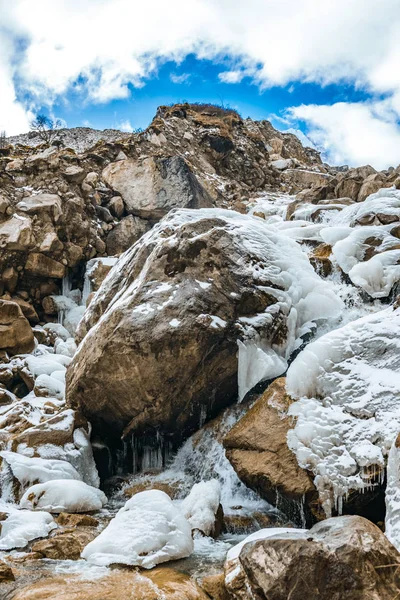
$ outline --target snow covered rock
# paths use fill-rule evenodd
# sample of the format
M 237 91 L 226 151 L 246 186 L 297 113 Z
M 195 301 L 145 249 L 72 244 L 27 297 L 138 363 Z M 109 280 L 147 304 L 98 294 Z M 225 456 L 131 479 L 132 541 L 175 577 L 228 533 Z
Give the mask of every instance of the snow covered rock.
M 378 492 L 383 478 L 387 455 L 400 429 L 399 391 L 400 387 L 400 309 L 392 307 L 357 320 L 339 329 L 330 332 L 308 345 L 291 364 L 287 374 L 287 392 L 298 401 L 291 405 L 289 413 L 297 418 L 296 425 L 288 434 L 288 444 L 295 454 L 300 466 L 313 472 L 322 503 L 327 516 L 336 507 L 339 511 L 346 496 L 352 491 L 362 493 L 370 490 Z
M 299 466 L 296 458 L 287 446 L 287 433 L 293 426 L 293 421 L 287 414 L 293 400 L 286 393 L 284 377 L 273 382 L 248 411 L 244 414 L 223 439 L 226 455 L 239 477 L 244 484 L 253 489 L 270 503 L 286 514 L 291 520 L 299 525 L 311 524 L 316 521 L 310 507 L 315 508 L 318 495 L 310 475 Z
M 81 480 L 81 477 L 75 468 L 67 461 L 51 459 L 44 459 L 37 457 L 28 457 L 14 452 L 6 451 L 2 451 L 0 455 L 3 460 L 9 467 L 13 476 L 18 480 L 21 485 L 25 488 L 37 483 L 44 483 L 48 481 L 57 479 L 70 480 Z M 3 473 L 3 480 L 5 478 Z
M 123 564 L 150 569 L 161 563 L 189 556 L 193 550 L 193 542 L 189 523 L 173 503 L 167 494 L 158 490 L 151 490 L 136 494 L 124 506 L 101 534 L 87 546 L 82 553 L 82 557 L 91 563 L 102 566 L 107 566 L 113 564 Z
M 21 508 L 25 508 L 31 510 L 44 510 L 53 513 L 59 513 L 63 512 L 76 513 L 95 511 L 100 510 L 107 501 L 105 494 L 98 489 L 88 485 L 81 481 L 73 480 L 58 479 L 49 481 L 45 483 L 33 485 L 27 490 L 21 499 L 20 504 Z
M 112 163 L 104 169 L 102 176 L 108 185 L 121 194 L 128 212 L 139 217 L 147 219 L 160 219 L 170 210 L 177 207 L 186 208 L 203 208 L 212 206 L 212 202 L 206 191 L 201 186 L 183 158 L 176 156 L 166 158 L 157 159 L 148 157 L 136 160 L 128 159 Z
M 189 522 L 193 532 L 198 531 L 207 536 L 217 537 L 220 524 L 217 520 L 217 514 L 220 507 L 221 486 L 218 480 L 214 479 L 212 480 L 199 482 L 193 486 L 189 494 L 183 501 L 180 507 L 184 515 Z
M 400 231 L 399 227 L 400 211 L 400 191 L 395 189 L 383 189 L 368 197 L 364 202 L 351 205 L 344 208 L 341 212 L 330 219 L 329 226 L 320 230 L 320 235 L 325 243 L 332 245 L 332 255 L 344 273 L 348 274 L 352 282 L 363 289 L 373 298 L 383 298 L 389 295 L 393 287 L 400 279 Z
M 251 597 L 270 598 L 276 600 L 302 600 L 306 598 L 360 600 L 370 599 L 390 600 L 399 594 L 400 586 L 397 574 L 400 563 L 400 554 L 389 542 L 377 526 L 360 516 L 348 516 L 328 519 L 309 530 L 281 529 L 271 529 L 261 530 L 228 552 L 225 568 L 225 585 L 234 600 L 246 600 Z
M 287 370 L 287 358 L 316 323 L 340 313 L 341 304 L 329 285 L 318 276 L 297 244 L 276 232 L 260 219 L 230 211 L 214 209 L 173 211 L 132 247 L 111 271 L 88 308 L 79 328 L 79 339 L 89 332 L 78 349 L 67 375 L 67 403 L 80 408 L 92 423 L 96 432 L 128 435 L 132 432 L 153 431 L 157 427 L 164 433 L 185 437 L 197 428 L 201 418 L 210 417 L 238 396 L 242 397 L 261 380 L 275 377 Z
M 9 550 L 17 548 L 23 548 L 27 545 L 29 541 L 39 538 L 45 537 L 58 526 L 49 512 L 39 512 L 35 513 L 25 510 L 15 510 L 1 523 L 0 542 L 0 550 Z

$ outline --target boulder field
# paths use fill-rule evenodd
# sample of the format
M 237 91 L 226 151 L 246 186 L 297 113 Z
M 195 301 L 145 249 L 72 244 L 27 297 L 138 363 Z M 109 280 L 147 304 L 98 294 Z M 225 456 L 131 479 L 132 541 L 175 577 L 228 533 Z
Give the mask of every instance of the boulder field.
M 296 136 L 275 130 L 269 122 L 241 118 L 236 111 L 215 106 L 182 104 L 160 107 L 147 130 L 131 134 L 83 129 L 62 130 L 56 146 L 41 145 L 34 135 L 19 136 L 0 149 L 0 551 L 0 597 L 15 600 L 106 598 L 222 600 L 388 600 L 400 595 L 400 420 L 399 399 L 400 167 L 378 172 L 370 165 L 351 169 L 326 165 L 316 150 L 304 147 Z

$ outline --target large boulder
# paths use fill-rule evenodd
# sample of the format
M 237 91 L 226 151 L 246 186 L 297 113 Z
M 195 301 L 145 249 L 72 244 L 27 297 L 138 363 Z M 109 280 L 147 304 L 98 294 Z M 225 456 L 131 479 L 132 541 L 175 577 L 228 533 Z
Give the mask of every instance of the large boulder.
M 117 435 L 153 431 L 172 433 L 181 438 L 198 428 L 200 420 L 211 416 L 238 396 L 238 368 L 240 397 L 260 381 L 280 375 L 287 367 L 287 358 L 302 332 L 304 323 L 338 313 L 340 306 L 330 289 L 315 273 L 306 256 L 293 241 L 273 232 L 262 220 L 229 211 L 205 210 L 175 210 L 133 246 L 115 266 L 94 298 L 80 324 L 78 338 L 89 332 L 78 349 L 67 375 L 67 400 L 70 405 L 81 408 L 93 424 L 95 430 Z M 237 356 L 239 342 L 239 367 Z
M 102 176 L 108 185 L 121 194 L 125 204 L 127 212 L 143 218 L 157 220 L 164 216 L 168 211 L 175 207 L 190 208 L 200 208 L 212 206 L 211 198 L 202 187 L 182 157 L 174 156 L 160 159 L 151 157 L 137 160 L 129 159 L 118 161 L 110 164 L 104 170 Z
M 246 600 L 250 597 L 271 600 L 302 600 L 306 598 L 322 600 L 391 600 L 400 595 L 400 554 L 377 527 L 366 519 L 356 516 L 332 518 L 316 525 L 310 530 L 264 530 L 257 533 L 258 539 L 246 541 L 229 551 L 225 568 L 225 586 L 235 600 Z
M 316 511 L 318 495 L 310 475 L 298 465 L 297 459 L 287 446 L 287 434 L 293 425 L 292 419 L 286 414 L 292 400 L 286 393 L 284 378 L 280 378 L 270 385 L 252 407 L 225 436 L 223 443 L 226 450 L 226 455 L 240 478 L 247 486 L 253 489 L 269 502 L 284 512 L 294 521 L 300 524 L 311 523 L 315 517 L 311 515 L 310 506 L 314 504 Z
M 35 345 L 34 335 L 31 327 L 28 321 L 23 314 L 20 306 L 14 302 L 0 299 L 0 349 L 5 350 L 11 355 L 30 352 L 34 349 Z

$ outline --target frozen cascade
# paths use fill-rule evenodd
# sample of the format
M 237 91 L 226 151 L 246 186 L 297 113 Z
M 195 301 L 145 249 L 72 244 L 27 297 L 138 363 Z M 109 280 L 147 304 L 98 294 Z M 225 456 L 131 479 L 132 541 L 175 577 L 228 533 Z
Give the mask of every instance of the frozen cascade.
M 362 493 L 382 486 L 387 455 L 400 427 L 400 415 L 398 401 L 400 354 L 399 349 L 400 309 L 391 307 L 362 317 L 324 335 L 307 346 L 297 357 L 288 370 L 287 379 L 287 390 L 292 397 L 299 400 L 290 406 L 290 414 L 297 418 L 295 427 L 288 433 L 288 445 L 296 455 L 300 466 L 314 472 L 315 480 L 325 512 L 329 515 L 334 507 L 340 512 L 343 500 L 351 490 L 358 490 Z
M 186 440 L 166 469 L 152 480 L 159 483 L 173 484 L 179 482 L 179 497 L 184 497 L 188 494 L 195 483 L 217 479 L 221 486 L 221 503 L 226 514 L 239 512 L 249 514 L 256 512 L 272 512 L 272 508 L 268 503 L 260 499 L 256 493 L 249 489 L 242 483 L 225 455 L 225 451 L 220 441 L 246 411 L 241 405 L 235 405 L 225 410 L 223 415 Z
M 72 291 L 72 273 L 71 271 L 67 271 L 67 273 L 62 280 L 62 295 L 68 297 L 70 292 Z
M 68 299 L 70 293 L 72 289 L 72 271 L 67 271 L 66 275 L 62 278 L 61 294 L 61 298 Z M 68 302 L 64 301 L 60 303 L 58 314 L 58 323 L 62 325 L 64 324 L 65 315 L 68 308 Z
M 86 306 L 87 301 L 92 290 L 91 282 L 89 276 L 88 268 L 87 267 L 85 273 L 84 277 L 84 281 L 82 293 L 82 306 Z
M 387 468 L 386 505 L 385 533 L 391 543 L 400 551 L 400 449 L 394 442 L 389 453 Z
M 52 297 L 58 309 L 58 323 L 66 327 L 72 337 L 73 337 L 79 322 L 85 311 L 88 298 L 92 291 L 91 276 L 99 264 L 112 267 L 118 259 L 114 257 L 107 257 L 103 258 L 96 258 L 87 262 L 85 272 L 82 292 L 78 289 L 72 289 L 72 273 L 70 270 L 62 281 L 62 291 L 61 295 Z

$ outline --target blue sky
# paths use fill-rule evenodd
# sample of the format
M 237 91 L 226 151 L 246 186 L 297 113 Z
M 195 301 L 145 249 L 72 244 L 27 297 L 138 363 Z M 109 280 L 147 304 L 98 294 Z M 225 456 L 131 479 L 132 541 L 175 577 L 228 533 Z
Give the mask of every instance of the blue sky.
M 331 105 L 337 102 L 357 102 L 366 100 L 369 95 L 351 85 L 335 84 L 323 86 L 311 83 L 291 82 L 284 86 L 274 86 L 267 89 L 261 89 L 248 76 L 237 84 L 225 83 L 219 79 L 219 74 L 224 71 L 224 63 L 229 64 L 229 57 L 215 61 L 198 59 L 195 55 L 191 54 L 178 64 L 170 60 L 162 65 L 145 81 L 142 87 L 129 86 L 130 97 L 99 104 L 94 104 L 86 100 L 83 93 L 71 90 L 52 105 L 51 111 L 72 127 L 85 125 L 100 129 L 115 128 L 130 124 L 134 129 L 147 127 L 155 114 L 157 107 L 161 105 L 182 102 L 210 102 L 227 106 L 237 109 L 243 117 L 250 117 L 257 120 L 270 119 L 277 128 L 284 130 L 294 123 L 284 123 L 285 110 L 288 106 L 314 103 Z M 306 127 L 304 122 L 296 120 L 297 126 L 305 132 Z M 39 106 L 38 111 L 49 113 L 48 106 Z
M 330 163 L 357 165 L 370 163 L 379 169 L 400 164 L 400 0 L 251 0 L 145 0 L 14 0 L 0 0 L 0 129 L 11 135 L 27 131 L 34 115 L 41 112 L 63 119 L 69 127 L 87 125 L 97 128 L 145 128 L 154 116 L 157 106 L 185 100 L 222 103 L 237 108 L 244 118 L 270 119 L 276 127 L 301 129 L 321 148 Z

